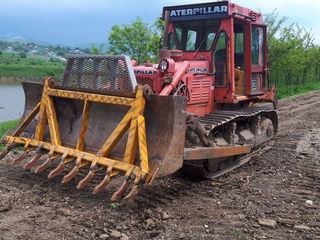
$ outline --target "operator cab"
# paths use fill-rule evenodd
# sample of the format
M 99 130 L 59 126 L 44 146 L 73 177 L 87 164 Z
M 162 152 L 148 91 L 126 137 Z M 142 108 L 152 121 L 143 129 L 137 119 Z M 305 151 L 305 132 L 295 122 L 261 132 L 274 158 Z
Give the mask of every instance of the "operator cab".
M 217 2 L 177 6 L 165 7 L 163 13 L 163 18 L 165 22 L 164 47 L 169 50 L 178 50 L 182 51 L 182 56 L 178 61 L 209 61 L 209 70 L 213 79 L 214 97 L 215 101 L 228 103 L 250 99 L 265 95 L 267 90 L 266 78 L 267 62 L 266 26 L 262 22 L 262 18 L 261 14 L 227 1 Z

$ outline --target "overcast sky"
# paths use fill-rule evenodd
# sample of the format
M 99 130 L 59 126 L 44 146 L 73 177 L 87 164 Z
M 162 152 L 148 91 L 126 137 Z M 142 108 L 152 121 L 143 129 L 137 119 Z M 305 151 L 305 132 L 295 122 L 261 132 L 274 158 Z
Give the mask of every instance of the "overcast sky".
M 1 11 L 0 18 L 0 35 L 11 34 L 27 37 L 37 40 L 61 44 L 71 44 L 102 43 L 107 41 L 107 35 L 112 25 L 117 24 L 129 23 L 137 16 L 142 16 L 144 21 L 151 23 L 162 14 L 162 6 L 167 6 L 211 1 L 193 0 L 137 0 L 133 1 L 129 0 L 0 0 Z M 288 17 L 287 23 L 291 23 L 296 22 L 308 29 L 312 29 L 317 43 L 320 44 L 320 22 L 317 17 L 320 12 L 320 0 L 311 1 L 301 0 L 278 0 L 274 1 L 262 0 L 234 0 L 233 2 L 255 10 L 259 10 L 265 13 L 270 13 L 276 8 L 280 15 Z

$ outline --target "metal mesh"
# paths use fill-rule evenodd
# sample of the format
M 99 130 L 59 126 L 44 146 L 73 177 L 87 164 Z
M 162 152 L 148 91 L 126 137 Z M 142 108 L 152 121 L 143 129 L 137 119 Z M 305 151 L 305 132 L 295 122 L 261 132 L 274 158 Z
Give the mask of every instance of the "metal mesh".
M 77 55 L 68 57 L 66 66 L 62 82 L 63 86 L 95 89 L 122 92 L 134 92 L 136 81 L 133 71 L 130 58 L 127 56 L 116 56 L 94 55 Z
M 140 85 L 144 86 L 142 85 L 148 84 L 154 91 L 154 86 L 153 82 L 154 84 L 153 78 L 141 76 L 137 76 L 137 81 Z

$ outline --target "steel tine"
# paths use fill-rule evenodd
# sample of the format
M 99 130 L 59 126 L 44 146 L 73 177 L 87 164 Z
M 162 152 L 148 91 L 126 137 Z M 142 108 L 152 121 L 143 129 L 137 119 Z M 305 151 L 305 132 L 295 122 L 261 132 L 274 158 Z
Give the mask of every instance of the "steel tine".
M 97 163 L 98 158 L 93 162 L 92 163 L 90 169 L 90 170 L 86 176 L 87 177 L 83 178 L 79 183 L 78 182 L 77 189 L 80 189 L 84 187 L 92 180 L 95 175 L 96 172 L 103 169 L 102 167 L 98 168 L 97 167 L 96 163 Z
M 76 165 L 75 166 L 68 174 L 63 177 L 62 183 L 64 183 L 68 182 L 74 178 L 78 173 L 80 169 L 80 165 L 82 157 L 82 155 L 79 155 L 76 161 Z
M 9 152 L 11 150 L 7 147 L 1 152 L 0 156 L 0 160 L 2 160 Z
M 48 168 L 52 165 L 51 158 L 51 156 L 49 156 L 45 162 L 43 164 L 36 168 L 34 172 L 36 173 L 40 173 L 47 169 Z
M 11 163 L 11 165 L 16 165 L 23 161 L 26 157 L 27 156 L 27 152 L 25 150 L 21 155 L 14 159 Z
M 58 165 L 58 166 L 49 173 L 48 178 L 51 179 L 55 177 L 61 173 L 65 167 L 65 165 L 63 161 Z
M 133 181 L 133 177 L 131 177 L 131 174 L 133 170 L 132 166 L 131 168 L 128 169 L 125 175 L 125 180 L 118 190 L 112 195 L 111 199 L 112 201 L 116 201 L 121 198 L 122 195 Z
M 124 200 L 132 200 L 140 191 L 142 187 L 143 182 L 144 182 L 147 175 L 145 173 L 141 173 L 141 176 L 139 173 L 138 177 L 137 175 L 134 181 L 134 185 L 130 192 L 128 193 L 126 197 L 124 197 Z
M 29 152 L 34 151 L 33 149 L 29 149 L 28 147 L 30 142 L 26 142 L 25 146 L 24 147 L 24 152 L 19 156 L 11 162 L 11 165 L 16 165 L 23 161 Z
M 41 156 L 40 152 L 41 152 L 42 145 L 39 145 L 37 148 L 35 153 L 32 159 L 22 167 L 25 169 L 28 169 L 34 166 L 39 160 Z
M 111 176 L 113 169 L 113 167 L 114 165 L 110 166 L 109 166 L 106 172 L 106 174 L 104 178 L 94 189 L 92 193 L 95 194 L 99 193 L 104 190 L 111 180 Z
M 65 167 L 65 160 L 68 155 L 68 151 L 66 151 L 61 158 L 61 161 L 59 165 L 49 173 L 48 178 L 51 179 L 55 177 L 61 173 Z
M 142 187 L 142 184 L 138 183 L 135 183 L 135 184 L 131 190 L 127 195 L 128 196 L 124 197 L 124 200 L 132 200 L 140 191 Z
M 79 166 L 77 164 L 67 175 L 63 177 L 63 179 L 61 183 L 65 183 L 70 181 L 71 180 L 78 174 L 79 170 Z
M 102 192 L 107 186 L 111 180 L 111 178 L 109 174 L 106 174 L 104 178 L 94 189 L 92 193 L 92 194 L 96 194 Z
M 90 170 L 88 174 L 87 174 L 85 178 L 83 178 L 79 183 L 78 182 L 77 189 L 80 189 L 86 186 L 93 178 L 95 174 L 95 172 Z
M 49 153 L 49 155 L 44 163 L 35 169 L 35 173 L 40 173 L 47 169 L 48 168 L 52 165 L 52 157 L 54 153 L 54 149 L 56 148 L 52 148 Z
M 133 178 L 129 177 L 128 176 L 119 189 L 112 195 L 111 200 L 114 201 L 118 201 L 129 186 L 133 181 Z

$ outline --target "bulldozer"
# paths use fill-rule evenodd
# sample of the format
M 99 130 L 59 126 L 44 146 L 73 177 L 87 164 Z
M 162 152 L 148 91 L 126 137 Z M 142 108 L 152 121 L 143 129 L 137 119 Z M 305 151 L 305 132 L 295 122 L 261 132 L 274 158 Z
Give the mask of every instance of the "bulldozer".
M 122 177 L 123 182 L 111 197 L 112 201 L 131 199 L 136 196 L 144 185 L 150 184 L 157 178 L 169 175 L 179 171 L 194 177 L 214 178 L 225 174 L 249 161 L 253 156 L 263 153 L 272 147 L 278 126 L 276 91 L 275 87 L 268 84 L 267 27 L 263 22 L 261 14 L 228 1 L 164 7 L 162 17 L 164 22 L 163 45 L 159 52 L 159 61 L 156 65 L 149 62 L 139 65 L 127 56 L 87 55 L 73 55 L 68 57 L 62 81 L 57 81 L 52 78 L 45 78 L 43 83 L 22 82 L 26 98 L 24 114 L 18 127 L 4 136 L 5 148 L 0 155 L 1 160 L 16 146 L 23 146 L 23 153 L 11 161 L 13 165 L 24 163 L 23 168 L 35 170 L 36 174 L 47 170 L 49 179 L 64 173 L 62 183 L 72 180 L 81 172 L 85 175 L 77 184 L 77 188 L 82 188 L 98 176 L 100 181 L 93 189 L 94 194 L 104 191 L 112 179 Z M 259 104 L 263 102 L 269 102 L 274 104 Z

